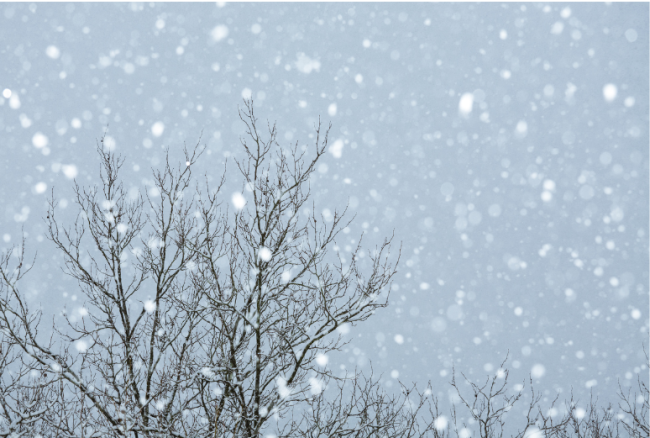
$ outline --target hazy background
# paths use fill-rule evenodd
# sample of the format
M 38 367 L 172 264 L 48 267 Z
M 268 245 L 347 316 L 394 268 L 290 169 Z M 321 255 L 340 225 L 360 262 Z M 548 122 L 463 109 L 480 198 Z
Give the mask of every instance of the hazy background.
M 278 122 L 280 143 L 310 144 L 316 118 L 332 122 L 331 147 L 313 183 L 318 211 L 349 205 L 356 219 L 347 238 L 356 240 L 365 229 L 369 246 L 393 232 L 403 244 L 402 261 L 391 298 L 391 306 L 350 332 L 352 341 L 345 353 L 331 359 L 331 366 L 369 370 L 369 361 L 386 386 L 395 388 L 395 381 L 432 383 L 445 400 L 452 366 L 475 380 L 495 371 L 508 350 L 513 385 L 532 372 L 537 388 L 552 398 L 557 390 L 567 397 L 571 387 L 584 406 L 590 390 L 604 401 L 614 400 L 618 381 L 628 387 L 639 375 L 649 381 L 642 348 L 648 341 L 648 4 L 207 4 L 4 4 L 0 4 L 0 232 L 4 248 L 18 243 L 23 229 L 31 252 L 38 251 L 38 265 L 22 286 L 34 305 L 42 304 L 48 322 L 66 306 L 72 313 L 83 304 L 75 285 L 61 273 L 62 259 L 43 235 L 47 194 L 55 187 L 65 221 L 73 219 L 72 178 L 85 185 L 98 183 L 95 144 L 108 125 L 107 144 L 128 157 L 124 173 L 128 189 L 141 190 L 152 183 L 150 168 L 161 163 L 166 145 L 176 154 L 184 142 L 195 145 L 201 132 L 209 150 L 199 169 L 218 177 L 226 157 L 241 156 L 238 138 L 244 132 L 236 114 L 243 97 L 254 97 L 259 118 Z M 239 185 L 229 184 L 223 197 L 227 200 Z

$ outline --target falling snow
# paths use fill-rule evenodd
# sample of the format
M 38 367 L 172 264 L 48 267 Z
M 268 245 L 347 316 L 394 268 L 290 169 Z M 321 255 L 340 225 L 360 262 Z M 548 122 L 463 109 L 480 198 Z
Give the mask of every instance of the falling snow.
M 387 306 L 363 324 L 339 327 L 336 334 L 351 341 L 344 352 L 315 357 L 316 366 L 337 370 L 358 369 L 379 371 L 387 388 L 395 381 L 446 384 L 454 367 L 475 380 L 495 372 L 509 350 L 507 366 L 516 378 L 533 377 L 542 389 L 585 398 L 593 390 L 603 402 L 614 401 L 618 382 L 627 387 L 639 376 L 648 380 L 642 347 L 648 339 L 648 10 L 645 4 L 387 4 L 123 4 L 1 4 L 0 8 L 4 76 L 0 77 L 0 130 L 4 135 L 0 189 L 4 211 L 0 221 L 5 248 L 21 240 L 22 232 L 39 260 L 28 278 L 29 301 L 56 315 L 78 298 L 75 285 L 58 270 L 61 260 L 45 237 L 46 200 L 54 190 L 62 221 L 76 220 L 74 187 L 99 183 L 96 147 L 119 152 L 124 158 L 125 189 L 132 197 L 157 195 L 150 169 L 164 167 L 164 150 L 198 176 L 206 172 L 209 185 L 219 183 L 223 169 L 233 172 L 244 153 L 239 141 L 247 129 L 236 114 L 243 97 L 254 99 L 260 126 L 277 120 L 277 141 L 282 149 L 308 150 L 315 141 L 313 125 L 332 122 L 327 150 L 310 182 L 317 217 L 330 226 L 336 210 L 357 218 L 336 238 L 341 258 L 349 260 L 363 232 L 363 257 L 392 232 L 402 245 L 400 265 Z M 227 180 L 222 201 L 232 214 L 245 208 L 252 195 L 243 181 Z M 200 142 L 208 146 L 203 156 L 189 167 L 181 148 Z M 272 249 L 261 247 L 251 256 L 264 263 L 272 259 Z M 277 378 L 277 391 L 283 398 L 292 395 L 283 378 Z M 138 306 L 153 314 L 157 305 L 144 296 Z M 285 284 L 293 278 L 289 267 L 275 275 Z M 309 380 L 312 395 L 325 390 L 321 381 Z M 450 421 L 441 415 L 434 426 L 444 431 Z M 81 339 L 73 345 L 81 353 L 90 346 Z M 118 233 L 129 232 L 128 224 L 117 223 Z M 145 240 L 153 248 L 165 243 Z

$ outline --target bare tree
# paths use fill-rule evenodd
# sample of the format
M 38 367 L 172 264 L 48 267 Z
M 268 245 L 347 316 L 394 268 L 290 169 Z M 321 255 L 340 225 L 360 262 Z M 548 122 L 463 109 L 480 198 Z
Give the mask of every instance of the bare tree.
M 43 432 L 41 420 L 47 411 L 47 401 L 53 398 L 52 378 L 48 379 L 47 373 L 40 373 L 35 370 L 35 364 L 29 356 L 21 354 L 22 350 L 16 341 L 25 335 L 25 327 L 29 328 L 38 323 L 36 315 L 25 321 L 21 320 L 21 314 L 29 314 L 24 301 L 19 300 L 17 304 L 22 310 L 18 312 L 5 311 L 3 320 L 0 320 L 0 437 L 20 437 L 36 433 Z M 0 305 L 5 303 L 14 290 L 16 283 L 32 268 L 26 264 L 22 247 L 14 247 L 0 255 Z M 17 266 L 9 271 L 12 256 L 18 260 Z
M 341 438 L 350 437 L 360 438 L 383 437 L 407 438 L 424 437 L 439 437 L 446 436 L 444 431 L 436 429 L 433 420 L 440 417 L 436 400 L 428 396 L 432 393 L 430 388 L 422 394 L 414 386 L 408 387 L 401 385 L 399 394 L 387 394 L 376 379 L 355 373 L 350 381 L 345 381 L 337 385 L 333 394 L 321 393 L 309 401 L 309 407 L 298 421 L 291 424 L 292 429 L 301 431 L 296 436 L 312 438 L 323 437 Z
M 633 394 L 631 387 L 626 393 L 619 384 L 619 399 L 620 397 L 619 407 L 623 414 L 627 415 L 626 421 L 623 421 L 623 427 L 630 437 L 650 437 L 650 426 L 648 418 L 650 410 L 650 404 L 649 389 L 647 384 L 641 380 L 640 376 L 637 376 L 637 387 Z M 644 351 L 646 360 L 645 362 L 650 369 L 650 358 L 644 345 Z
M 99 145 L 101 186 L 88 189 L 74 184 L 79 215 L 73 226 L 63 226 L 57 219 L 57 204 L 53 195 L 47 217 L 48 237 L 65 257 L 65 272 L 76 280 L 86 299 L 82 321 L 69 323 L 66 331 L 55 327 L 56 343 L 44 343 L 36 333 L 36 314 L 30 313 L 16 284 L 8 275 L 7 262 L 3 270 L 6 293 L 1 303 L 0 316 L 6 327 L 19 327 L 4 334 L 34 363 L 27 368 L 56 374 L 61 387 L 52 410 L 60 409 L 57 421 L 46 420 L 50 429 L 63 436 L 259 436 L 272 418 L 282 418 L 296 405 L 307 401 L 325 380 L 338 379 L 319 363 L 319 356 L 340 348 L 343 341 L 336 328 L 365 320 L 387 302 L 389 281 L 394 274 L 397 259 L 389 261 L 390 238 L 365 257 L 360 245 L 347 258 L 333 250 L 338 233 L 345 227 L 344 213 L 335 212 L 332 219 L 319 218 L 310 204 L 310 177 L 326 150 L 328 131 L 317 125 L 315 145 L 310 153 L 297 145 L 284 150 L 276 143 L 277 128 L 270 125 L 265 139 L 260 132 L 251 101 L 239 115 L 247 128 L 248 139 L 241 141 L 246 158 L 236 162 L 248 203 L 232 212 L 220 206 L 220 187 L 195 184 L 192 171 L 204 148 L 184 149 L 185 161 L 174 168 L 168 157 L 163 170 L 154 172 L 155 187 L 144 196 L 130 199 L 119 178 L 124 159 Z
M 451 385 L 456 391 L 463 407 L 468 411 L 473 424 L 477 426 L 478 436 L 482 438 L 501 437 L 508 429 L 513 430 L 512 420 L 508 414 L 520 400 L 523 394 L 524 385 L 522 384 L 519 389 L 509 395 L 513 388 L 508 387 L 509 370 L 505 366 L 507 359 L 507 354 L 497 371 L 493 376 L 488 376 L 482 385 L 476 384 L 463 375 L 466 383 L 471 389 L 471 395 L 465 396 L 456 380 L 455 371 L 452 375 Z M 524 424 L 513 437 L 520 438 L 532 436 L 548 436 L 563 430 L 570 420 L 571 416 L 562 416 L 556 420 L 555 409 L 559 394 L 544 413 L 540 405 L 541 394 L 535 392 L 531 377 L 530 382 L 531 399 L 524 413 Z M 471 430 L 465 422 L 460 423 L 457 411 L 453 407 L 452 416 L 455 431 L 459 435 L 459 427 L 467 431 Z M 505 428 L 507 422 L 509 427 Z
M 370 253 L 367 275 L 360 270 L 361 254 L 360 244 L 347 260 L 339 253 L 329 254 L 339 232 L 344 228 L 343 215 L 335 211 L 330 224 L 323 218 L 318 219 L 313 207 L 307 204 L 310 195 L 309 180 L 317 162 L 326 151 L 328 132 L 323 133 L 320 126 L 316 127 L 314 158 L 306 159 L 306 152 L 296 145 L 284 151 L 275 143 L 276 129 L 270 126 L 268 137 L 265 141 L 258 131 L 252 105 L 248 104 L 243 118 L 251 143 L 241 143 L 247 158 L 236 165 L 244 180 L 244 188 L 251 202 L 240 211 L 235 212 L 232 226 L 223 225 L 223 232 L 207 237 L 201 247 L 191 247 L 199 256 L 192 286 L 200 298 L 197 311 L 212 333 L 220 337 L 215 344 L 205 344 L 204 356 L 216 359 L 196 366 L 207 366 L 210 372 L 202 380 L 216 395 L 215 423 L 230 433 L 256 437 L 271 416 L 284 414 L 317 388 L 323 379 L 336 378 L 317 363 L 317 355 L 339 349 L 341 342 L 335 331 L 344 324 L 353 324 L 366 319 L 378 308 L 385 306 L 391 277 L 395 272 L 395 265 L 389 262 L 390 239 Z M 203 209 L 202 216 L 209 222 L 209 209 Z
M 325 217 L 318 215 L 311 198 L 310 179 L 327 149 L 329 128 L 315 127 L 315 143 L 312 148 L 278 145 L 275 125 L 267 125 L 263 135 L 250 101 L 239 114 L 246 127 L 246 138 L 242 140 L 243 160 L 234 160 L 241 183 L 241 193 L 222 201 L 226 170 L 197 179 L 194 171 L 205 147 L 183 148 L 183 160 L 174 166 L 168 150 L 162 169 L 153 171 L 153 185 L 142 195 L 132 196 L 124 189 L 120 174 L 124 159 L 98 141 L 100 185 L 88 188 L 74 184 L 78 218 L 68 226 L 59 219 L 56 198 L 52 192 L 46 219 L 48 238 L 65 259 L 64 272 L 75 280 L 85 299 L 78 319 L 65 314 L 66 328 L 55 325 L 47 334 L 39 332 L 40 312 L 30 310 L 18 283 L 32 265 L 25 263 L 25 243 L 3 253 L 0 259 L 0 436 L 105 437 L 259 437 L 270 431 L 282 437 L 381 438 L 503 436 L 508 412 L 523 394 L 507 395 L 508 372 L 504 367 L 481 386 L 466 380 L 472 394 L 464 396 L 454 377 L 451 383 L 469 414 L 467 423 L 454 408 L 448 423 L 430 386 L 422 394 L 414 387 L 402 386 L 396 395 L 383 392 L 380 379 L 358 373 L 338 377 L 327 366 L 326 356 L 345 345 L 341 328 L 364 321 L 386 304 L 400 254 L 391 254 L 391 237 L 372 250 L 362 250 L 361 242 L 349 253 L 340 253 L 336 238 L 348 227 L 344 211 Z M 609 411 L 579 416 L 572 401 L 563 417 L 542 410 L 531 380 L 531 399 L 520 436 L 604 436 L 618 418 Z M 621 408 L 631 419 L 622 426 L 632 436 L 647 436 L 647 386 L 639 384 L 646 403 L 639 410 L 636 396 L 623 396 Z

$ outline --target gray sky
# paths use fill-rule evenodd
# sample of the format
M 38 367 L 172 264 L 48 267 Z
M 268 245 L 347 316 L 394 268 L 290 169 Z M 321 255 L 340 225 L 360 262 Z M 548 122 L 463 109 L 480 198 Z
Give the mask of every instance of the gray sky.
M 209 147 L 201 170 L 219 176 L 225 158 L 240 156 L 238 137 L 244 133 L 236 114 L 243 97 L 254 97 L 259 118 L 278 122 L 280 142 L 308 144 L 317 117 L 332 123 L 331 148 L 314 181 L 315 202 L 320 212 L 349 204 L 356 219 L 341 246 L 351 245 L 365 229 L 369 246 L 393 232 L 404 248 L 389 307 L 350 332 L 353 340 L 345 354 L 332 358 L 332 366 L 367 369 L 370 360 L 389 388 L 396 380 L 431 382 L 445 395 L 452 365 L 475 380 L 495 370 L 509 349 L 509 364 L 516 381 L 532 372 L 538 390 L 573 392 L 585 401 L 591 388 L 603 400 L 614 400 L 618 379 L 625 386 L 640 376 L 649 379 L 641 346 L 648 345 L 648 4 L 539 3 L 475 4 L 17 4 L 0 4 L 0 200 L 0 237 L 5 248 L 19 241 L 22 228 L 28 235 L 29 250 L 38 252 L 38 265 L 23 286 L 27 295 L 51 314 L 82 305 L 78 289 L 60 273 L 61 258 L 44 237 L 43 215 L 52 186 L 62 201 L 62 218 L 74 219 L 71 183 L 94 184 L 98 182 L 95 143 L 108 126 L 107 143 L 126 156 L 125 179 L 129 188 L 142 191 L 151 181 L 150 168 L 159 164 L 167 145 L 173 153 L 201 138 Z M 225 199 L 238 187 L 228 184 Z

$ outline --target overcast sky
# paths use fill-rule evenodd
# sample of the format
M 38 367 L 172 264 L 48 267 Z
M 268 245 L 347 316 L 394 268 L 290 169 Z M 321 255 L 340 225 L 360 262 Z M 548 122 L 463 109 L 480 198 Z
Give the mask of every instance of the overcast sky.
M 331 358 L 333 366 L 369 370 L 369 361 L 389 389 L 396 380 L 433 383 L 445 397 L 452 365 L 475 380 L 495 370 L 509 349 L 508 366 L 517 380 L 531 373 L 539 389 L 587 398 L 590 389 L 603 400 L 614 400 L 618 381 L 627 386 L 640 375 L 649 380 L 641 346 L 648 344 L 648 4 L 539 3 L 475 4 L 20 4 L 0 3 L 0 183 L 2 247 L 18 243 L 23 229 L 31 252 L 38 251 L 37 266 L 23 286 L 32 303 L 41 304 L 47 315 L 80 308 L 83 300 L 75 284 L 60 272 L 61 258 L 46 239 L 43 217 L 51 188 L 61 197 L 61 218 L 71 220 L 76 212 L 71 194 L 73 179 L 84 186 L 98 183 L 95 142 L 109 126 L 106 143 L 127 157 L 124 176 L 128 190 L 142 190 L 151 184 L 150 168 L 161 163 L 167 145 L 173 153 L 201 138 L 209 149 L 199 169 L 218 178 L 225 158 L 241 156 L 238 138 L 244 133 L 236 112 L 244 97 L 253 97 L 260 120 L 277 121 L 280 143 L 309 144 L 317 117 L 332 123 L 331 146 L 314 179 L 314 202 L 324 215 L 348 204 L 356 220 L 340 246 L 353 245 L 364 230 L 370 246 L 393 232 L 404 245 L 389 307 L 349 332 L 353 340 L 343 355 Z M 239 187 L 233 182 L 226 187 L 225 200 Z

